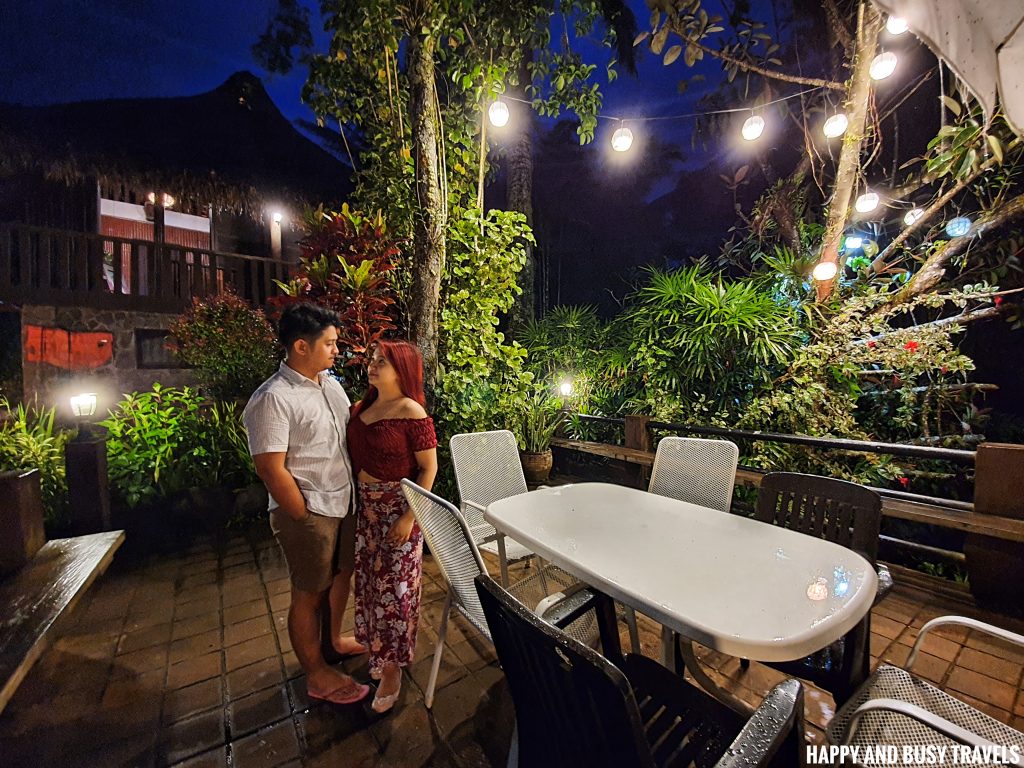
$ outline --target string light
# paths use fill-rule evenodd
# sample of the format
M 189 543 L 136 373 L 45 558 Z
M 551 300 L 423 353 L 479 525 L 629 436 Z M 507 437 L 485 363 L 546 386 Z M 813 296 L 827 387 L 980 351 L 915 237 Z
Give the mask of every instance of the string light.
M 762 134 L 765 126 L 765 119 L 759 115 L 752 115 L 743 124 L 741 132 L 743 139 L 749 141 L 753 141 L 759 138 Z
M 859 236 L 847 236 L 844 240 L 844 250 L 856 250 L 862 248 L 863 244 L 863 238 Z
M 972 224 L 968 217 L 961 216 L 955 218 L 948 222 L 945 229 L 946 233 L 949 237 L 954 238 L 965 236 L 970 232 Z
M 496 127 L 503 127 L 508 123 L 510 115 L 509 107 L 503 100 L 496 100 L 488 107 L 488 118 L 492 125 Z
M 908 30 L 908 25 L 905 19 L 894 16 L 889 16 L 886 23 L 886 30 L 893 36 L 901 35 Z
M 836 263 L 832 261 L 820 261 L 814 268 L 812 272 L 812 277 L 817 281 L 822 282 L 832 280 L 836 275 L 838 271 L 838 267 Z
M 903 219 L 904 224 L 909 227 L 916 223 L 924 214 L 924 210 L 920 208 L 914 208 L 906 213 Z
M 855 210 L 861 213 L 868 213 L 875 210 L 878 207 L 880 199 L 878 194 L 873 192 L 866 192 L 858 197 L 855 202 Z
M 872 79 L 877 81 L 885 79 L 892 75 L 895 70 L 898 60 L 896 54 L 892 52 L 885 52 L 876 56 L 872 61 L 869 68 L 869 74 Z
M 825 122 L 823 126 L 823 133 L 828 138 L 833 138 L 841 136 L 846 132 L 848 125 L 848 118 L 844 113 L 840 112 L 829 117 Z
M 629 150 L 633 141 L 633 134 L 629 128 L 622 126 L 615 131 L 612 136 L 611 143 L 613 150 L 619 152 L 625 152 Z

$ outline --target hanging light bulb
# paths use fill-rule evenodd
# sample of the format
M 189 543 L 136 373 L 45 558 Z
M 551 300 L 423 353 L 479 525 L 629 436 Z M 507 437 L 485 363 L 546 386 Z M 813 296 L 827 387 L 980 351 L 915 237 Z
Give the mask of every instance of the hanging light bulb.
M 886 23 L 886 29 L 890 34 L 895 36 L 902 34 L 907 31 L 908 27 L 906 20 L 896 16 L 889 16 Z
M 868 213 L 875 210 L 879 204 L 879 194 L 872 192 L 866 192 L 858 197 L 855 202 L 855 210 L 861 213 Z
M 758 115 L 753 115 L 744 122 L 741 130 L 742 138 L 748 141 L 753 141 L 759 138 L 762 134 L 765 126 L 765 122 L 764 118 Z
M 876 56 L 872 61 L 869 68 L 869 74 L 872 79 L 877 81 L 885 79 L 892 75 L 895 70 L 898 60 L 896 54 L 892 52 L 885 52 Z
M 617 129 L 612 135 L 611 144 L 614 151 L 621 152 L 625 152 L 629 150 L 633 141 L 633 135 L 630 129 L 624 126 Z
M 920 208 L 914 208 L 906 213 L 903 219 L 904 224 L 909 227 L 916 223 L 924 214 L 924 210 Z
M 823 126 L 823 133 L 828 138 L 834 138 L 843 135 L 847 129 L 848 125 L 848 118 L 844 113 L 840 112 L 829 117 L 825 122 Z
M 970 218 L 961 216 L 953 219 L 947 223 L 945 230 L 947 235 L 952 238 L 961 237 L 966 235 L 970 232 L 972 224 Z
M 503 127 L 508 123 L 510 114 L 508 106 L 506 103 L 500 100 L 496 100 L 488 107 L 488 116 L 491 124 L 497 127 Z
M 844 240 L 844 248 L 846 251 L 861 249 L 864 243 L 862 236 L 847 236 Z
M 838 267 L 836 263 L 832 261 L 820 261 L 814 268 L 812 272 L 812 277 L 817 281 L 821 282 L 830 280 L 834 278 L 838 271 Z

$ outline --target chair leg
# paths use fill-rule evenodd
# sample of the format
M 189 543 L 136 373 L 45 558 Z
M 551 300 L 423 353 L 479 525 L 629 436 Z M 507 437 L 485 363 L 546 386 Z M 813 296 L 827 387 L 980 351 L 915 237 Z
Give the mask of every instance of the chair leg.
M 629 606 L 624 606 L 624 617 L 628 628 L 630 639 L 632 653 L 637 654 L 641 654 L 641 649 L 635 610 Z
M 661 638 L 660 663 L 667 669 L 672 672 L 678 671 L 676 664 L 676 650 L 677 636 L 675 632 L 669 628 L 663 625 L 661 631 Z
M 504 535 L 499 532 L 496 540 L 498 549 L 500 569 L 502 588 L 509 589 L 509 581 L 508 566 Z
M 425 695 L 425 707 L 429 710 L 432 706 L 438 674 L 445 643 L 446 633 L 452 601 L 451 594 L 449 590 L 444 606 L 438 633 L 438 639 L 435 648 L 431 671 Z

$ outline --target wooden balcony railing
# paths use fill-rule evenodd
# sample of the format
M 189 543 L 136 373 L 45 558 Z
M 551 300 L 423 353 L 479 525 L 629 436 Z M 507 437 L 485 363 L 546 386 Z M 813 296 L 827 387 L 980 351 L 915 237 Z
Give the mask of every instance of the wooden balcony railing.
M 5 302 L 162 312 L 178 312 L 190 303 L 193 297 L 217 294 L 229 287 L 255 306 L 260 306 L 279 291 L 273 280 L 288 280 L 288 265 L 278 260 L 100 235 L 48 229 L 17 224 L 0 224 L 0 300 Z

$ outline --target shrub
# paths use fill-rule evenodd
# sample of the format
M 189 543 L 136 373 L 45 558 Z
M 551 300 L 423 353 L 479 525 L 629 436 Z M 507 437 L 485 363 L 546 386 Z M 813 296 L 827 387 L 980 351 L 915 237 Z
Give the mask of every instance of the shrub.
M 0 471 L 37 469 L 40 474 L 45 523 L 50 527 L 58 529 L 66 526 L 69 521 L 69 502 L 66 478 L 64 449 L 71 433 L 55 426 L 55 408 L 45 409 L 20 405 L 11 412 L 11 418 L 0 425 Z M 0 395 L 0 409 L 9 410 L 10 405 L 6 397 Z
M 251 307 L 245 300 L 229 291 L 218 295 L 194 299 L 192 307 L 172 324 L 170 330 L 175 339 L 178 354 L 184 362 L 195 367 L 202 386 L 211 397 L 222 400 L 231 400 L 248 397 L 274 370 L 278 357 L 275 331 L 262 310 Z

